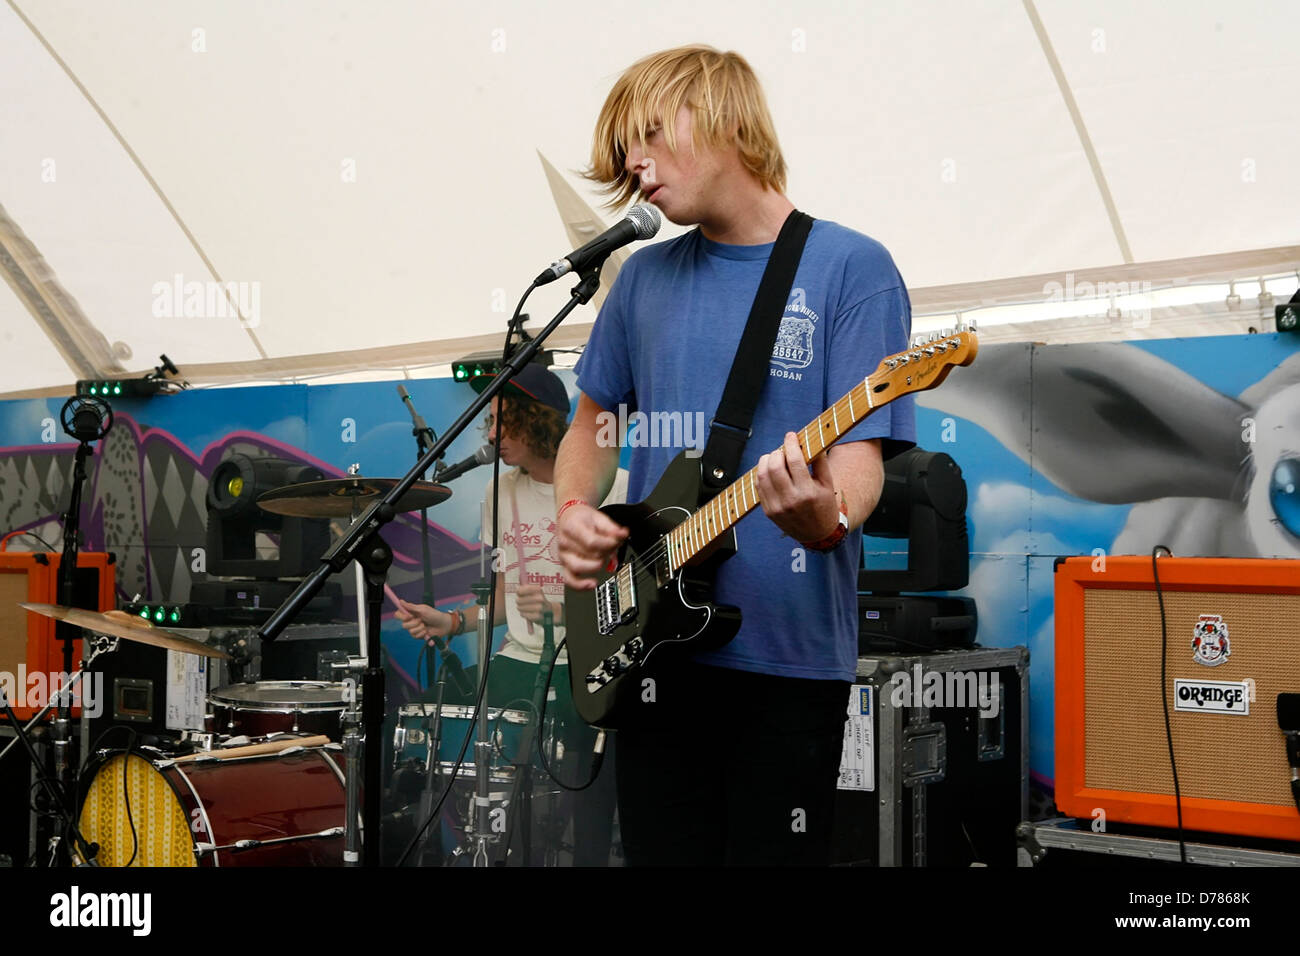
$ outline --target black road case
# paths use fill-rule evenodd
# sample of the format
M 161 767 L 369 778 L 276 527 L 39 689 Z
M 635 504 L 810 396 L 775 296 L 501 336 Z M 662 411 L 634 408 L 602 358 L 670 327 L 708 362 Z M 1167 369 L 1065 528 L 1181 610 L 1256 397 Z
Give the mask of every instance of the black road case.
M 897 866 L 1016 866 L 1017 858 L 1016 826 L 1028 817 L 1028 650 L 1021 648 L 978 648 L 903 656 L 869 655 L 860 656 L 846 731 L 845 753 L 835 811 L 835 862 L 842 865 Z

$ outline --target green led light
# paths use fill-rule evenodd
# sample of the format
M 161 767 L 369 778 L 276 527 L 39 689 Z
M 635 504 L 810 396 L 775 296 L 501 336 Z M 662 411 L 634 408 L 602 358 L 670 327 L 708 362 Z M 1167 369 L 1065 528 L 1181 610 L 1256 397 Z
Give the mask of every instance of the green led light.
M 160 607 L 157 611 L 154 612 L 154 618 L 156 621 L 161 623 L 165 618 L 165 614 L 164 609 Z
M 170 613 L 169 617 L 170 621 L 174 623 L 179 621 L 181 617 L 180 613 L 179 608 L 173 608 Z
M 89 395 L 96 395 L 96 386 L 92 385 L 89 388 Z
M 121 394 L 122 390 L 122 387 L 120 383 L 116 383 L 114 386 L 113 392 L 116 396 L 116 394 Z
M 138 614 L 143 618 L 148 619 L 150 615 L 150 608 L 146 605 Z

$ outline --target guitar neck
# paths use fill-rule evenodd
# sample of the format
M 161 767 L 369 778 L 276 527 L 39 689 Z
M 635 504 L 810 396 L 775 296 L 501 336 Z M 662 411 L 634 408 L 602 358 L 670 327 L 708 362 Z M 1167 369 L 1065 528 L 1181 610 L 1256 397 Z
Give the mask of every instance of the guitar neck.
M 797 433 L 799 446 L 806 464 L 810 464 L 872 412 L 904 394 L 936 387 L 954 364 L 967 364 L 974 359 L 974 339 L 971 333 L 963 332 L 956 336 L 894 355 L 882 361 L 876 373 L 869 376 Z M 666 535 L 670 565 L 675 572 L 707 549 L 760 504 L 756 465 Z

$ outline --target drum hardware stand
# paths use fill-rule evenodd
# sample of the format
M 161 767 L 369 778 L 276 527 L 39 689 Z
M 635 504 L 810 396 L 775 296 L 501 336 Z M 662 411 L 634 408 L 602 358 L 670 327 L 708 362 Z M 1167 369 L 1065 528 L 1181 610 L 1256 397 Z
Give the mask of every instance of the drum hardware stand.
M 505 842 L 508 854 L 516 827 L 520 834 L 520 866 L 531 866 L 531 846 L 533 781 L 532 777 L 534 740 L 545 732 L 540 722 L 543 699 L 548 690 L 547 681 L 556 652 L 553 634 L 554 621 L 552 612 L 548 606 L 542 613 L 543 645 L 532 695 L 532 706 L 528 722 L 523 731 L 514 763 L 515 771 L 511 804 L 516 809 L 512 811 Z M 548 845 L 546 851 L 546 860 L 551 861 L 554 848 Z
M 362 861 L 362 831 L 359 825 L 362 812 L 361 801 L 361 781 L 364 774 L 363 763 L 364 745 L 362 709 L 358 707 L 356 675 L 361 674 L 364 682 L 367 668 L 365 658 L 351 658 L 345 663 L 334 664 L 335 668 L 347 672 L 344 683 L 347 688 L 347 706 L 342 716 L 342 742 L 345 760 L 345 783 L 344 866 L 359 866 Z
M 411 469 L 364 512 L 321 557 L 319 565 L 256 632 L 263 641 L 273 641 L 322 588 L 329 577 L 342 571 L 353 560 L 360 560 L 367 569 L 366 580 L 370 613 L 366 623 L 373 639 L 368 642 L 369 661 L 362 701 L 367 736 L 373 745 L 365 748 L 365 825 L 370 834 L 365 841 L 365 864 L 377 867 L 382 841 L 379 837 L 382 794 L 382 749 L 378 744 L 382 731 L 384 702 L 379 623 L 382 606 L 384 574 L 391 563 L 392 553 L 377 532 L 397 515 L 396 505 L 423 473 L 427 471 L 453 441 L 463 433 L 520 370 L 533 359 L 545 340 L 578 305 L 588 303 L 599 287 L 602 258 L 598 257 L 582 274 L 568 301 L 543 330 L 514 353 L 477 397 Z M 484 619 L 480 646 L 487 644 L 487 623 Z M 480 658 L 482 671 L 486 673 L 486 654 Z M 486 603 L 486 584 L 479 604 Z M 480 807 L 485 819 L 488 808 Z M 486 724 L 480 731 L 485 736 Z
M 441 714 L 446 688 L 445 676 L 440 673 L 437 682 L 437 695 L 426 739 L 427 747 L 425 774 L 425 783 L 418 805 L 417 820 L 427 820 L 432 814 L 436 796 L 440 790 L 440 774 Z M 442 857 L 441 842 L 441 826 L 431 823 L 431 832 L 425 838 L 424 846 L 419 859 L 422 866 L 432 865 Z
M 498 841 L 491 831 L 490 769 L 492 744 L 490 739 L 489 716 L 486 687 L 480 693 L 476 727 L 475 747 L 476 787 L 468 829 L 474 845 L 473 867 L 488 867 L 488 843 Z M 479 608 L 478 623 L 478 660 L 480 664 L 480 679 L 486 686 L 492 629 L 488 621 L 488 601 L 492 586 L 487 579 L 480 578 L 472 587 Z
M 0 706 L 17 736 L 0 754 L 0 760 L 14 746 L 21 744 L 34 768 L 38 778 L 63 823 L 62 834 L 71 834 L 75 849 L 71 857 L 75 866 L 97 866 L 98 844 L 89 844 L 80 832 L 75 816 L 75 779 L 60 792 L 28 736 L 28 732 L 42 721 L 57 701 L 60 712 L 69 709 L 73 690 L 85 674 L 88 666 L 99 654 L 115 650 L 119 644 L 116 638 L 96 637 L 86 642 L 91 645 L 91 652 L 82 662 L 81 666 L 26 725 L 20 723 L 0 685 Z M 63 835 L 55 834 L 50 837 L 51 860 L 56 860 L 62 847 Z

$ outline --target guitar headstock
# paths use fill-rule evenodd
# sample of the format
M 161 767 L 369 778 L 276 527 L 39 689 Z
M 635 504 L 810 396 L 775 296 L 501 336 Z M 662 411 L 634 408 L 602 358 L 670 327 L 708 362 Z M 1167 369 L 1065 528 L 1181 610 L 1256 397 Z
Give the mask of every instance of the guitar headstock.
M 872 380 L 877 382 L 872 391 L 880 392 L 891 387 L 900 393 L 930 389 L 939 385 L 954 366 L 968 366 L 974 361 L 978 350 L 978 341 L 973 325 L 955 330 L 931 333 L 915 338 L 909 350 L 886 357 L 880 364 Z

